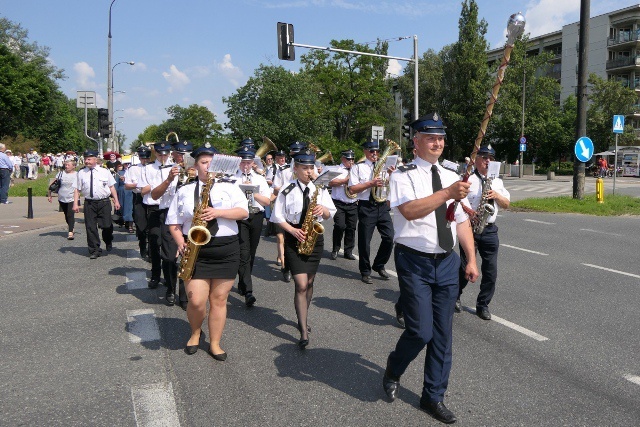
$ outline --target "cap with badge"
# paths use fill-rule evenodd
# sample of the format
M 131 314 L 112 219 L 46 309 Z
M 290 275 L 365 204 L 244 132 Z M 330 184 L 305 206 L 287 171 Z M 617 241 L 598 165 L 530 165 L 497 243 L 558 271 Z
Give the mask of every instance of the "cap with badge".
M 84 151 L 83 156 L 85 159 L 89 157 L 97 157 L 98 155 L 98 151 L 96 150 L 92 150 L 88 149 Z
M 296 155 L 294 157 L 295 163 L 303 165 L 315 165 L 315 161 L 316 157 L 314 151 L 308 148 L 305 148 L 305 149 L 301 151 Z
M 290 153 L 297 153 L 306 148 L 306 144 L 302 142 L 296 141 L 295 141 L 289 145 L 289 149 Z
M 341 156 L 347 159 L 347 160 L 351 160 L 355 159 L 355 154 L 353 150 L 349 149 L 350 150 L 345 150 L 341 152 Z
M 193 151 L 193 147 L 192 143 L 186 140 L 182 140 L 184 141 L 179 141 L 173 144 L 172 147 L 173 150 L 183 154 L 189 153 L 189 152 Z
M 172 147 L 169 143 L 165 141 L 161 141 L 154 144 L 154 149 L 156 153 L 162 155 L 169 154 L 172 148 Z
M 253 148 L 247 145 L 243 146 L 234 152 L 244 160 L 253 160 L 255 157 L 256 150 Z
M 362 145 L 363 149 L 368 150 L 380 150 L 379 140 L 375 139 L 370 139 L 372 140 L 365 141 Z
M 283 150 L 279 150 L 274 153 L 275 158 L 276 157 L 285 157 L 286 155 L 285 151 Z
M 432 113 L 419 118 L 411 123 L 409 124 L 416 132 L 424 134 L 446 135 L 445 131 L 446 127 L 443 123 L 441 117 L 436 113 Z
M 488 145 L 481 146 L 480 148 L 477 152 L 478 155 L 487 155 L 495 158 L 496 153 L 495 151 L 489 143 Z
M 146 146 L 142 145 L 136 149 L 137 154 L 140 159 L 149 159 L 151 156 L 151 150 Z
M 205 154 L 214 156 L 213 155 L 218 153 L 218 149 L 217 151 L 211 144 L 207 142 L 202 147 L 198 148 L 191 152 L 190 156 L 196 159 L 201 155 Z
M 248 146 L 252 148 L 255 148 L 255 143 L 253 139 L 251 138 L 246 138 L 240 143 L 241 147 Z

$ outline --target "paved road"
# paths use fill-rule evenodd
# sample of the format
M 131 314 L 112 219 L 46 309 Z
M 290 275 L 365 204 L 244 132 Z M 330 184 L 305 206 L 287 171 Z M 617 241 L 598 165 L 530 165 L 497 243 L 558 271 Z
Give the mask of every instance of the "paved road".
M 391 404 L 385 400 L 380 381 L 387 356 L 401 332 L 394 324 L 392 303 L 398 296 L 396 280 L 360 283 L 356 261 L 323 259 L 310 312 L 311 344 L 305 352 L 298 351 L 292 285 L 283 283 L 274 261 L 274 239 L 262 239 L 255 270 L 257 306 L 247 310 L 238 294 L 231 294 L 223 347 L 230 355 L 226 363 L 215 362 L 203 350 L 190 357 L 182 351 L 189 329 L 184 310 L 164 305 L 164 289 L 146 289 L 146 265 L 138 258 L 130 235 L 117 231 L 114 251 L 95 261 L 88 260 L 83 234 L 70 243 L 62 224 L 0 238 L 3 259 L 0 385 L 4 391 L 0 404 L 0 425 L 105 426 L 180 425 L 184 426 L 311 425 L 440 425 L 417 409 L 421 388 L 422 356 L 412 363 L 402 379 L 401 399 Z M 459 416 L 459 426 L 638 426 L 640 413 L 637 397 L 640 390 L 640 322 L 634 302 L 640 300 L 640 267 L 628 254 L 638 252 L 638 217 L 604 218 L 576 215 L 505 212 L 500 218 L 501 248 L 498 290 L 491 306 L 495 321 L 484 322 L 472 314 L 477 290 L 472 285 L 462 298 L 467 310 L 454 318 L 454 363 L 447 399 L 448 406 Z

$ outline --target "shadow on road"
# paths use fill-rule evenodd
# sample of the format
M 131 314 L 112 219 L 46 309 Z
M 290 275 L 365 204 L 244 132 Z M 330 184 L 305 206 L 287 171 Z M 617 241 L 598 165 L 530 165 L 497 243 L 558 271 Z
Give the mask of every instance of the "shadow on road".
M 227 318 L 240 321 L 256 329 L 266 332 L 284 340 L 294 342 L 298 342 L 297 322 L 288 319 L 279 314 L 276 310 L 270 308 L 259 306 L 255 306 L 249 309 L 245 305 L 244 300 L 235 297 L 230 294 L 228 299 L 229 305 L 227 312 Z M 281 326 L 290 326 L 294 335 L 281 331 Z
M 380 310 L 368 307 L 366 302 L 349 299 L 334 299 L 327 297 L 319 297 L 313 299 L 312 304 L 320 308 L 332 310 L 353 318 L 356 320 L 373 325 L 389 325 L 394 323 L 395 317 Z

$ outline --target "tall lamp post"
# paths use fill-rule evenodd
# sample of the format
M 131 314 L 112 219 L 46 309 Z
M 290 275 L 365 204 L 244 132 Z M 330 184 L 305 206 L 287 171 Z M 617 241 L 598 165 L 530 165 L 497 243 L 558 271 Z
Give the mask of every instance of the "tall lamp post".
M 135 61 L 122 61 L 117 63 L 112 67 L 110 67 L 109 74 L 109 81 L 110 85 L 108 89 L 109 95 L 108 99 L 109 103 L 108 109 L 109 113 L 109 121 L 110 135 L 109 139 L 110 143 L 110 149 L 114 150 L 116 148 L 113 144 L 113 134 L 115 131 L 113 125 L 113 100 L 114 90 L 113 92 L 114 85 L 113 74 L 114 70 L 118 65 L 122 64 L 135 65 Z M 109 37 L 109 46 L 111 40 Z M 110 64 L 110 57 L 109 62 Z
M 107 108 L 108 112 L 108 119 L 110 131 L 112 126 L 113 119 L 112 104 L 112 97 L 113 95 L 111 90 L 112 86 L 112 82 L 111 81 L 112 77 L 111 56 L 111 41 L 112 37 L 111 32 L 111 13 L 113 4 L 117 0 L 112 0 L 109 8 L 108 27 L 108 80 L 107 84 L 108 100 Z

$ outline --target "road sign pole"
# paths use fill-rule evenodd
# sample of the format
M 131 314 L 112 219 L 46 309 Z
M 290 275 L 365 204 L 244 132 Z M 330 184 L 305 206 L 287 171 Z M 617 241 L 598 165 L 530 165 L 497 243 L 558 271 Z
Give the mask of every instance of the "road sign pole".
M 617 161 L 618 141 L 618 133 L 616 133 L 615 136 L 615 143 L 614 160 L 614 164 L 613 185 L 613 195 L 615 195 L 616 186 L 617 166 Z

